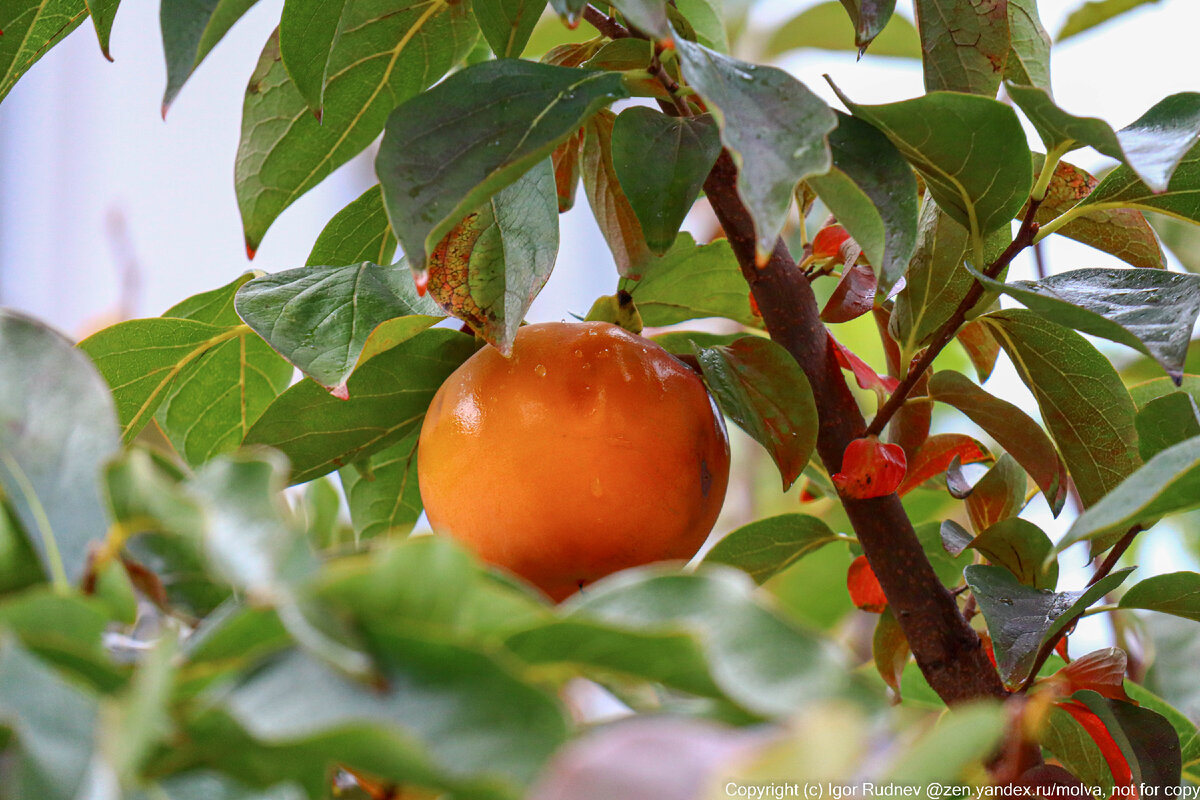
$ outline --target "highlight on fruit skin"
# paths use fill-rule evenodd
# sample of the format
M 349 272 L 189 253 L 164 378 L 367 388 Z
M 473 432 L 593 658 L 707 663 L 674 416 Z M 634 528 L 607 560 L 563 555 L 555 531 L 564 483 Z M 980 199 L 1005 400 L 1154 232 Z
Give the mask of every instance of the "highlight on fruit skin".
M 486 561 L 520 575 L 558 601 L 611 572 L 656 561 L 690 559 L 705 541 L 723 505 L 729 471 L 729 447 L 723 420 L 698 375 L 654 343 L 607 323 L 537 323 L 520 328 L 509 359 L 489 345 L 477 352 L 445 381 L 431 402 L 418 442 L 418 471 L 422 500 L 434 531 L 458 539 Z

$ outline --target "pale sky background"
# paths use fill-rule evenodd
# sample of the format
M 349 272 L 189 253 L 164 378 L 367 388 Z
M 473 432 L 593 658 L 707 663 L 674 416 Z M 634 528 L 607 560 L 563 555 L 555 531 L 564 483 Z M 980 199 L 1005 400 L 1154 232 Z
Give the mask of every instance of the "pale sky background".
M 271 272 L 303 265 L 317 233 L 334 213 L 375 181 L 369 155 L 351 162 L 289 208 L 270 229 L 252 265 L 246 258 L 232 180 L 243 92 L 262 45 L 278 20 L 283 0 L 263 0 L 238 23 L 188 81 L 164 124 L 159 113 L 165 78 L 156 1 L 123 0 L 113 29 L 111 65 L 101 57 L 90 20 L 41 60 L 0 105 L 0 304 L 27 311 L 69 332 L 78 332 L 117 307 L 122 262 L 136 262 L 140 279 L 130 311 L 134 317 L 156 315 L 186 296 L 222 285 L 251 267 Z M 1200 4 L 1190 0 L 1164 0 L 1070 41 L 1054 51 L 1053 78 L 1057 101 L 1068 110 L 1125 125 L 1168 93 L 1200 89 L 1195 37 L 1200 25 Z M 594 298 L 615 288 L 608 252 L 593 223 L 581 190 L 576 209 L 564 217 L 558 268 L 530 316 L 534 319 L 555 319 L 586 311 Z M 810 51 L 789 55 L 782 64 L 835 107 L 840 107 L 820 75 L 829 72 L 850 98 L 867 103 L 899 100 L 922 93 L 921 70 L 917 62 Z M 1060 237 L 1051 237 L 1046 253 L 1052 268 L 1118 265 L 1115 259 Z M 1162 542 L 1139 575 L 1180 568 L 1181 550 L 1170 542 L 1170 529 L 1162 524 L 1149 535 Z M 756 8 L 752 23 L 763 33 L 812 4 L 769 1 Z M 1006 363 L 987 387 L 1027 408 L 1037 408 Z M 1039 11 L 1052 34 L 1081 0 L 1043 0 Z M 1054 535 L 1066 529 L 1068 514 L 1052 521 L 1040 497 L 1026 515 Z M 1088 149 L 1070 157 L 1079 165 L 1093 170 L 1105 161 Z M 1071 589 L 1083 582 L 1079 564 L 1065 570 L 1060 586 Z M 1009 276 L 1033 277 L 1032 259 L 1024 256 Z M 898 11 L 912 19 L 911 1 L 899 0 Z

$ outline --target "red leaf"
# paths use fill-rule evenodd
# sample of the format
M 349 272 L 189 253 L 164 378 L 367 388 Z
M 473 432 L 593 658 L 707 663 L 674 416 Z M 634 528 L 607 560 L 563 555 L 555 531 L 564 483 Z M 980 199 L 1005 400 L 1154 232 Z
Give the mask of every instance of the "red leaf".
M 1068 636 L 1064 635 L 1059 641 L 1055 648 L 1055 651 L 1065 662 L 1066 660 L 1069 664 L 1071 660 L 1068 651 Z
M 864 437 L 852 441 L 845 450 L 840 471 L 832 476 L 832 481 L 844 497 L 862 499 L 885 496 L 894 492 L 904 478 L 906 469 L 906 458 L 902 447 L 894 444 L 881 443 L 876 437 Z
M 880 376 L 864 361 L 840 343 L 830 334 L 830 341 L 834 348 L 836 358 L 841 367 L 852 372 L 860 388 L 877 392 L 880 396 L 881 401 L 899 386 L 899 380 L 889 376 Z
M 978 634 L 985 653 L 994 667 L 997 667 L 996 656 L 995 658 L 994 647 L 990 634 L 986 632 L 982 632 Z
M 882 613 L 888 604 L 887 599 L 876 577 L 865 556 L 859 556 L 850 565 L 847 575 L 847 586 L 853 604 L 862 610 L 874 613 Z
M 981 445 L 969 436 L 962 434 L 949 433 L 931 435 L 918 450 L 903 482 L 897 489 L 897 494 L 904 495 L 927 480 L 947 470 L 954 458 L 958 457 L 963 464 L 978 462 L 987 459 L 988 455 Z
M 1126 702 L 1133 702 L 1126 693 L 1123 686 L 1127 668 L 1127 657 L 1124 651 L 1117 648 L 1108 648 L 1090 653 L 1077 659 L 1056 672 L 1049 680 L 1062 682 L 1064 686 L 1064 694 L 1069 695 L 1076 691 L 1085 689 L 1094 691 L 1105 697 Z
M 1106 761 L 1117 787 L 1132 786 L 1132 772 L 1125 757 L 1100 718 L 1083 704 L 1076 701 L 1071 701 L 1058 704 L 1080 723 L 1099 748 Z M 1133 796 L 1137 796 L 1136 789 Z
M 845 322 L 856 318 L 872 310 L 876 293 L 877 281 L 875 271 L 869 264 L 855 263 L 846 267 L 838 284 L 820 315 L 823 321 L 833 323 Z
M 812 259 L 817 260 L 829 259 L 838 256 L 844 242 L 850 239 L 848 232 L 841 226 L 836 224 L 825 227 L 818 231 L 813 240 Z
M 956 334 L 957 339 L 967 353 L 976 371 L 980 383 L 984 382 L 989 378 L 997 360 L 1000 350 L 999 343 L 983 323 L 973 320 L 963 325 Z

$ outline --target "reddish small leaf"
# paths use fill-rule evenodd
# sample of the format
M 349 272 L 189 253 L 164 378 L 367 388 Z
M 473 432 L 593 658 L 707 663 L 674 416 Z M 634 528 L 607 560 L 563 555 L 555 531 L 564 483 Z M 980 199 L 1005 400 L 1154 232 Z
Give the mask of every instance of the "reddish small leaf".
M 583 127 L 578 132 L 556 148 L 552 154 L 552 162 L 556 186 L 559 213 L 563 213 L 573 207 L 577 188 L 580 178 L 582 149 L 585 132 Z
M 906 459 L 903 449 L 899 445 L 882 443 L 875 437 L 864 437 L 852 441 L 845 450 L 840 471 L 832 476 L 833 483 L 844 497 L 862 499 L 885 496 L 894 492 L 904 479 L 906 468 Z
M 1027 486 L 1027 474 L 1009 453 L 1004 453 L 971 489 L 966 501 L 968 516 L 976 533 L 981 533 L 1000 521 L 1016 517 L 1024 506 Z
M 956 337 L 960 344 L 964 348 L 974 367 L 980 383 L 984 382 L 990 377 L 1000 352 L 1000 346 L 998 342 L 986 326 L 976 320 L 972 320 L 963 325 L 957 332 Z
M 988 452 L 972 438 L 963 434 L 949 433 L 930 436 L 917 452 L 902 483 L 897 490 L 898 494 L 903 495 L 935 476 L 946 471 L 956 456 L 963 464 L 979 462 L 988 458 Z
M 1057 704 L 1069 713 L 1079 723 L 1098 746 L 1108 766 L 1117 787 L 1124 787 L 1132 785 L 1132 771 L 1124 755 L 1100 718 L 1093 712 L 1077 701 L 1070 701 Z M 1133 797 L 1137 796 L 1135 789 Z M 1131 796 L 1126 794 L 1121 796 Z
M 877 278 L 874 270 L 869 264 L 857 262 L 845 268 L 838 284 L 820 315 L 823 321 L 831 323 L 847 322 L 869 312 L 873 308 L 877 285 Z
M 990 636 L 987 632 L 982 632 L 978 634 L 986 656 L 994 667 L 997 667 L 997 663 L 992 640 Z
M 840 225 L 835 224 L 820 229 L 814 237 L 812 244 L 812 258 L 819 261 L 833 258 L 838 256 L 844 243 L 851 238 L 848 232 Z
M 640 278 L 642 273 L 656 258 L 646 243 L 643 231 L 629 201 L 621 189 L 612 161 L 611 140 L 615 114 L 604 109 L 588 121 L 581 156 L 581 174 L 583 186 L 598 225 L 612 253 L 619 273 L 625 277 Z
M 1124 689 L 1124 681 L 1127 669 L 1127 657 L 1124 651 L 1117 648 L 1106 648 L 1082 656 L 1056 672 L 1047 680 L 1059 682 L 1063 685 L 1064 694 L 1069 695 L 1079 690 L 1092 690 L 1105 697 L 1126 702 L 1133 702 Z
M 889 376 L 881 376 L 864 361 L 850 350 L 842 345 L 830 334 L 830 341 L 834 348 L 836 357 L 840 366 L 853 374 L 860 388 L 875 391 L 879 396 L 881 402 L 893 391 L 899 386 L 899 380 Z
M 860 609 L 873 613 L 882 613 L 888 606 L 887 599 L 877 578 L 865 556 L 859 556 L 850 565 L 847 575 L 847 585 L 852 602 Z
M 1055 652 L 1066 662 L 1070 663 L 1071 659 L 1068 652 L 1068 636 L 1064 635 L 1055 647 Z

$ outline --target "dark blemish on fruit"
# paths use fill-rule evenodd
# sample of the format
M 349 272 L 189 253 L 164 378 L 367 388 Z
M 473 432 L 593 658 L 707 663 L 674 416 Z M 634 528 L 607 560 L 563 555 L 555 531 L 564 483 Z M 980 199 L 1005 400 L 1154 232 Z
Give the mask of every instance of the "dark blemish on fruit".
M 701 489 L 703 498 L 708 496 L 712 486 L 712 474 L 707 465 L 706 460 L 702 458 L 700 463 L 701 481 Z

